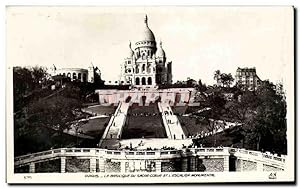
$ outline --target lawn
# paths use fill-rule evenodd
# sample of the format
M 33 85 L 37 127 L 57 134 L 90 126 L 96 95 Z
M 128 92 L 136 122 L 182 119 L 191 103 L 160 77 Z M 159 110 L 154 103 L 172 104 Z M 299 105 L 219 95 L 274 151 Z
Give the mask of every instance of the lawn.
M 110 119 L 110 117 L 103 117 L 105 118 L 101 118 L 91 119 L 85 124 L 81 127 L 81 131 L 85 134 L 96 138 L 101 138 L 108 123 Z
M 149 106 L 131 106 L 129 109 L 125 125 L 123 129 L 122 138 L 122 139 L 139 138 L 165 138 L 167 137 L 165 129 L 163 125 L 161 115 L 160 115 L 156 104 Z
M 208 132 L 207 127 L 208 126 L 203 123 L 202 123 L 195 118 L 194 117 L 186 116 L 177 116 L 182 127 L 183 131 L 186 136 L 191 136 L 199 134 L 203 131 L 204 132 Z

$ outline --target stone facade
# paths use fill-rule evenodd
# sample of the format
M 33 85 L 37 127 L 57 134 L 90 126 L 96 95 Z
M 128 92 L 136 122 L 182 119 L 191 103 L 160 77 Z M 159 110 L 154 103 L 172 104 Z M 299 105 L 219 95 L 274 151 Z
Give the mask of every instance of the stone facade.
M 122 84 L 131 85 L 137 87 L 150 87 L 161 84 L 172 84 L 172 62 L 167 62 L 167 58 L 165 53 L 162 47 L 162 41 L 157 47 L 157 44 L 153 33 L 148 26 L 148 19 L 146 15 L 144 22 L 144 26 L 140 36 L 135 43 L 134 50 L 132 49 L 131 42 L 129 45 L 128 54 L 125 58 L 121 68 L 121 81 L 118 83 Z
M 256 68 L 238 68 L 236 72 L 236 77 L 235 75 L 236 83 L 236 84 L 243 88 L 242 89 L 246 90 L 246 89 L 251 91 L 256 90 L 261 81 L 259 77 L 257 76 L 256 72 Z
M 54 76 L 60 75 L 65 77 L 70 78 L 71 81 L 73 81 L 77 80 L 83 82 L 87 82 L 94 83 L 95 79 L 95 74 L 98 74 L 100 77 L 101 79 L 101 73 L 99 69 L 91 64 L 88 68 L 89 69 L 77 68 L 59 68 L 58 70 L 54 64 L 50 69 L 49 75 Z
M 86 159 L 70 158 L 66 158 L 66 172 L 90 172 L 90 159 Z
M 223 172 L 224 170 L 224 159 L 222 158 L 213 158 L 209 159 L 203 159 L 203 165 L 204 165 L 206 169 L 205 172 Z
M 195 89 L 191 88 L 171 88 L 169 89 L 146 89 L 140 90 L 136 89 L 128 90 L 98 90 L 94 91 L 99 95 L 99 104 L 101 105 L 105 105 L 105 104 L 109 105 L 113 104 L 116 105 L 120 102 L 129 102 L 142 104 L 143 102 L 143 98 L 145 99 L 145 103 L 148 104 L 152 102 L 153 103 L 158 100 L 162 102 L 163 103 L 167 103 L 173 105 L 177 104 L 178 105 L 185 105 L 188 103 L 194 103 L 194 97 L 196 92 Z

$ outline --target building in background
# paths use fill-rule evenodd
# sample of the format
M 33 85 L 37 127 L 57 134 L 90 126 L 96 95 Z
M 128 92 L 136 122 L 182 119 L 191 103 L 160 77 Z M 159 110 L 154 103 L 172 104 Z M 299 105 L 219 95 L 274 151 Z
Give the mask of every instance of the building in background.
M 162 41 L 157 45 L 154 34 L 148 26 L 148 19 L 146 14 L 144 21 L 144 25 L 141 32 L 139 37 L 138 35 L 134 44 L 134 51 L 132 48 L 131 43 L 129 43 L 128 55 L 124 60 L 123 64 L 121 67 L 121 75 L 120 79 L 119 84 L 124 85 L 131 85 L 135 87 L 151 87 L 156 86 L 162 84 L 172 84 L 172 62 L 167 62 L 166 54 L 162 47 Z
M 260 84 L 261 80 L 260 79 L 257 75 L 256 73 L 256 69 L 255 67 L 251 68 L 242 68 L 238 67 L 235 78 L 236 80 L 236 85 L 240 87 L 244 90 L 248 90 L 252 91 L 257 89 L 257 88 Z
M 89 69 L 77 68 L 56 68 L 56 66 L 54 64 L 50 69 L 50 73 L 48 73 L 52 76 L 55 76 L 60 75 L 70 79 L 72 81 L 79 80 L 77 81 L 85 82 L 94 83 L 96 75 L 101 78 L 101 73 L 98 67 L 94 67 L 92 63 L 88 68 Z

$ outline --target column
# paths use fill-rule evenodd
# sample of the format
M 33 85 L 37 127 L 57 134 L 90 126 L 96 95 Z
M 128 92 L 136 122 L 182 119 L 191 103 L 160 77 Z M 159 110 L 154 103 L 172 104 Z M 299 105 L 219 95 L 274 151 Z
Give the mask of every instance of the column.
M 263 172 L 263 163 L 258 161 L 255 163 L 257 164 L 257 168 L 256 171 Z
M 95 173 L 96 171 L 96 158 L 94 157 L 90 159 L 90 172 Z
M 29 164 L 29 173 L 35 173 L 35 162 L 34 164 L 33 162 Z
M 230 156 L 226 155 L 224 157 L 224 162 L 223 169 L 224 167 L 224 172 L 229 172 L 229 157 Z
M 100 158 L 99 161 L 99 172 L 105 172 L 105 159 L 104 158 Z
M 65 173 L 66 171 L 66 157 L 61 157 L 61 173 Z
M 161 172 L 161 161 L 159 160 L 155 162 L 155 167 L 156 171 L 154 171 L 158 173 Z
M 121 171 L 121 173 L 125 173 L 126 171 L 126 164 L 125 166 L 126 162 L 127 161 L 120 161 Z
M 181 167 L 181 171 L 186 172 L 188 171 L 188 159 L 186 158 L 182 158 Z
M 189 166 L 188 164 L 189 168 L 190 169 L 188 170 L 192 172 L 197 171 L 197 162 L 196 157 L 190 157 Z

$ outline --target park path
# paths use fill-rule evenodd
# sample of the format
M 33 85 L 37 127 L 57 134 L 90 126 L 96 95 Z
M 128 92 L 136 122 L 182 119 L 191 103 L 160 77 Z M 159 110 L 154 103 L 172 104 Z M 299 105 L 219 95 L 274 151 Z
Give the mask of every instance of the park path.
M 99 143 L 99 146 L 105 148 L 103 147 L 110 146 L 115 143 L 121 138 L 122 130 L 122 129 L 126 121 L 126 118 L 129 107 L 129 103 L 121 102 L 120 102 L 114 114 L 111 118 Z

